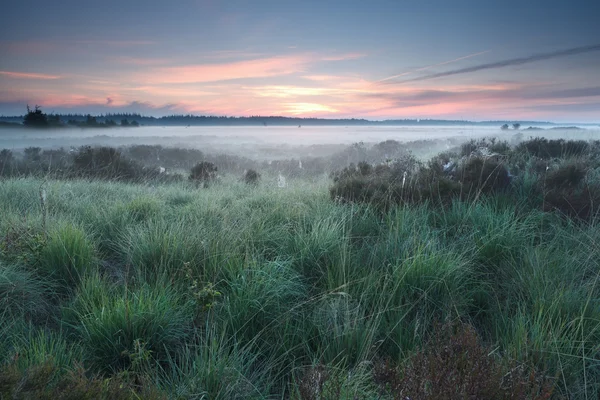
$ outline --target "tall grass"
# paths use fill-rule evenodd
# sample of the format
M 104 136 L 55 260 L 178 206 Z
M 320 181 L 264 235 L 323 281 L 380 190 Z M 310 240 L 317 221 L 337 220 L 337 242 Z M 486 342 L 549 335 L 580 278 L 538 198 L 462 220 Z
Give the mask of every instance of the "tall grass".
M 554 394 L 574 398 L 596 398 L 600 389 L 599 231 L 597 220 L 572 221 L 527 203 L 527 184 L 521 184 L 522 192 L 514 200 L 500 195 L 436 207 L 432 204 L 402 205 L 383 211 L 367 205 L 333 203 L 327 194 L 327 182 L 289 181 L 289 187 L 280 189 L 264 179 L 254 187 L 230 179 L 199 190 L 182 182 L 157 186 L 105 182 L 47 181 L 47 228 L 44 232 L 38 193 L 42 181 L 30 178 L 1 181 L 0 203 L 6 212 L 0 215 L 0 350 L 2 367 L 23 372 L 52 358 L 62 372 L 83 366 L 89 375 L 101 374 L 104 379 L 125 379 L 135 387 L 143 385 L 159 388 L 173 398 L 394 398 L 373 375 L 384 364 L 401 373 L 427 345 L 441 323 L 468 324 L 501 366 L 518 366 L 556 383 Z

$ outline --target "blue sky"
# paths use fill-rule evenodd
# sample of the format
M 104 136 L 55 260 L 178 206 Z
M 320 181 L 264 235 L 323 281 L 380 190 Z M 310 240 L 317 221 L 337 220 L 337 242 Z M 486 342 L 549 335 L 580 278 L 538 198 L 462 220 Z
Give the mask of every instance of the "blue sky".
M 167 2 L 149 1 L 57 2 L 37 1 L 19 2 L 10 0 L 0 18 L 0 114 L 22 114 L 26 104 L 39 104 L 49 112 L 108 112 L 133 111 L 156 115 L 183 113 L 229 115 L 285 115 L 294 116 L 390 118 L 525 119 L 592 122 L 600 121 L 600 5 L 593 1 L 381 1 L 190 1 Z M 504 65 L 504 61 L 522 59 L 543 54 L 542 60 Z M 565 49 L 588 48 L 565 56 Z M 503 66 L 477 70 L 478 66 L 490 64 Z

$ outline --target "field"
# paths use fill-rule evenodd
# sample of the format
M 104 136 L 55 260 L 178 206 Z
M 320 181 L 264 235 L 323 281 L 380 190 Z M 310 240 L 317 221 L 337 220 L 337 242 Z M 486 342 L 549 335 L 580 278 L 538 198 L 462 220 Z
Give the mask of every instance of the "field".
M 278 187 L 276 170 L 260 170 L 268 165 L 252 164 L 264 176 L 247 184 L 236 169 L 202 186 L 185 179 L 143 181 L 68 172 L 21 166 L 0 180 L 0 398 L 247 399 L 277 398 L 306 399 L 436 399 L 479 398 L 500 399 L 597 398 L 600 394 L 600 236 L 598 206 L 600 199 L 600 154 L 598 142 L 533 140 L 512 145 L 491 141 L 472 142 L 428 162 L 402 156 L 395 161 L 376 160 L 327 173 L 288 177 L 285 187 Z M 456 173 L 447 172 L 452 161 L 460 165 Z

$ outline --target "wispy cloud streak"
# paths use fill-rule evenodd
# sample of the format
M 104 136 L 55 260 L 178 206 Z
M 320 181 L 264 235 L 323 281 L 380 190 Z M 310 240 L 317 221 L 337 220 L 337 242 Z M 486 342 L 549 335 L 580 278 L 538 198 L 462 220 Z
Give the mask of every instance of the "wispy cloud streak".
M 25 79 L 34 79 L 49 80 L 60 79 L 61 77 L 57 75 L 52 75 L 37 73 L 14 72 L 12 71 L 0 71 L 0 75 L 6 76 L 10 78 Z
M 495 69 L 526 64 L 534 62 L 587 53 L 595 51 L 600 51 L 600 44 L 596 44 L 547 53 L 538 54 L 526 57 L 505 60 L 492 63 L 482 64 L 470 67 L 443 72 L 401 81 L 396 83 L 406 83 L 423 81 L 437 78 L 457 75 L 470 73 L 484 70 Z
M 451 60 L 431 65 L 423 67 L 410 71 L 384 78 L 375 82 L 376 83 L 384 82 L 390 80 L 417 72 L 428 70 L 435 67 L 449 64 L 474 57 L 484 54 L 489 52 L 490 50 L 480 52 L 461 57 Z

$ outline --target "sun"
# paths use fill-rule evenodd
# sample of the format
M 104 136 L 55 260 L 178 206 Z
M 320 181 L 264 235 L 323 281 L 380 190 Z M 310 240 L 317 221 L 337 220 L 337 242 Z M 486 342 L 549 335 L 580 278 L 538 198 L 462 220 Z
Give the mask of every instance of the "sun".
M 298 115 L 320 113 L 335 113 L 339 111 L 332 107 L 323 104 L 315 103 L 287 103 L 285 106 L 287 113 L 294 115 Z

